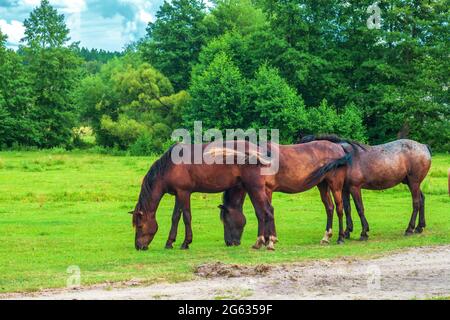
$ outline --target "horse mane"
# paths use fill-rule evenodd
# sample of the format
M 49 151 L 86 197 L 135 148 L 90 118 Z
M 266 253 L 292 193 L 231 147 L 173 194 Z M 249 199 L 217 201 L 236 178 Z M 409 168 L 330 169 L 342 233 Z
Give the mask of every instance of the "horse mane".
M 171 157 L 172 151 L 175 146 L 174 144 L 166 153 L 152 165 L 150 169 L 144 178 L 142 184 L 141 191 L 139 197 L 138 202 L 136 206 L 135 213 L 139 211 L 146 212 L 148 211 L 148 199 L 152 193 L 154 182 L 159 178 L 164 175 L 173 164 Z M 133 218 L 133 225 L 135 222 Z
M 299 144 L 310 143 L 308 142 L 319 141 L 328 141 L 333 143 L 342 144 L 346 143 L 350 145 L 355 153 L 357 153 L 361 149 L 367 152 L 368 146 L 364 144 L 357 141 L 342 138 L 338 136 L 333 134 L 334 135 L 319 135 L 321 136 L 309 135 L 304 137 L 300 140 Z

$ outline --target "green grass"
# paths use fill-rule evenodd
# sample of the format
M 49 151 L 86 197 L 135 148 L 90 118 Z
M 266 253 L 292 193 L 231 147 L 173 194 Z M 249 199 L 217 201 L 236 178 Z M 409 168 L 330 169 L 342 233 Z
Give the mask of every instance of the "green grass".
M 202 263 L 216 261 L 228 263 L 251 264 L 287 262 L 309 259 L 336 258 L 344 256 L 370 256 L 407 247 L 450 243 L 450 203 L 447 191 L 447 171 L 450 166 L 450 155 L 435 155 L 431 172 L 423 187 L 427 197 L 426 211 L 428 226 L 423 235 L 405 238 L 403 234 L 411 215 L 411 198 L 404 185 L 384 192 L 364 192 L 365 206 L 371 229 L 369 242 L 347 241 L 344 246 L 333 245 L 326 247 L 319 245 L 325 228 L 326 217 L 317 190 L 298 195 L 277 194 L 274 198 L 277 225 L 280 241 L 275 252 L 250 250 L 256 238 L 256 220 L 250 204 L 246 204 L 248 223 L 241 248 L 225 248 L 223 240 L 223 231 L 217 208 L 221 195 L 194 195 L 192 204 L 194 241 L 190 251 L 163 250 L 170 226 L 173 198 L 165 196 L 157 215 L 160 229 L 148 252 L 135 252 L 134 247 L 134 233 L 128 211 L 134 208 L 142 178 L 154 159 L 127 157 L 119 157 L 82 153 L 65 153 L 60 150 L 46 152 L 0 152 L 0 292 L 19 292 L 66 286 L 67 268 L 73 265 L 80 266 L 82 285 L 137 279 L 147 283 L 163 281 L 179 281 L 191 278 L 193 268 Z M 355 239 L 360 231 L 358 217 L 356 220 Z M 181 222 L 178 246 L 184 235 Z

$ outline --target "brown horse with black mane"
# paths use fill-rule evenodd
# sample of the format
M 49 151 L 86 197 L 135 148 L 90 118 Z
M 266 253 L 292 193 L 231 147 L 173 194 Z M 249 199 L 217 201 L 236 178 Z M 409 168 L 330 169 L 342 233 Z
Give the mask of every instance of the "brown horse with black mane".
M 135 246 L 137 250 L 147 250 L 158 229 L 156 218 L 156 212 L 163 195 L 167 193 L 175 195 L 176 201 L 172 223 L 172 227 L 166 247 L 171 248 L 176 239 L 176 233 L 181 210 L 185 225 L 185 239 L 181 248 L 187 250 L 192 241 L 190 196 L 195 192 L 210 193 L 219 193 L 237 187 L 243 187 L 250 197 L 258 219 L 258 238 L 254 248 L 260 248 L 265 242 L 265 235 L 269 237 L 268 247 L 272 249 L 276 238 L 270 194 L 266 193 L 266 187 L 273 188 L 279 185 L 277 179 L 262 175 L 261 170 L 269 165 L 268 159 L 260 149 L 248 142 L 240 141 L 235 141 L 233 149 L 229 147 L 229 143 L 225 142 L 226 147 L 210 149 L 211 144 L 199 145 L 175 145 L 153 164 L 143 181 L 138 202 L 133 213 L 133 225 L 136 229 Z M 285 188 L 287 192 L 308 188 L 318 184 L 336 168 L 348 164 L 352 157 L 345 153 L 342 147 L 326 141 L 322 141 L 300 146 L 287 148 L 280 157 L 284 159 L 280 170 L 291 174 L 285 177 L 292 185 Z M 234 157 L 233 165 L 226 161 L 211 164 L 195 161 L 195 156 L 199 148 L 202 154 L 224 160 Z M 181 150 L 181 154 L 186 153 L 190 154 L 190 162 L 174 163 L 173 154 Z M 341 208 L 343 207 L 339 189 L 342 185 L 336 185 L 336 193 Z M 244 153 L 237 145 L 242 142 L 245 146 Z M 277 147 L 272 145 L 270 153 L 277 152 Z M 344 177 L 341 172 L 342 182 Z M 290 161 L 292 167 L 288 167 Z
M 347 152 L 340 146 L 329 142 L 320 141 L 303 144 L 284 146 L 274 146 L 278 149 L 279 157 L 279 171 L 274 175 L 265 177 L 266 193 L 271 202 L 273 192 L 278 192 L 294 194 L 304 192 L 316 186 L 319 188 L 322 200 L 326 208 L 327 218 L 326 230 L 322 243 L 329 243 L 332 233 L 334 207 L 330 193 L 330 189 L 334 198 L 339 221 L 339 231 L 338 244 L 343 243 L 345 238 L 343 224 L 343 208 L 342 191 L 345 179 L 346 167 L 352 160 L 351 154 Z M 245 219 L 242 209 L 246 194 L 244 189 L 238 186 L 225 192 L 223 199 L 223 204 L 219 207 L 221 211 L 221 218 L 224 225 L 225 241 L 227 245 L 239 245 L 241 236 L 245 225 Z M 270 235 L 276 234 L 274 225 L 267 225 L 266 241 L 270 242 L 267 248 L 271 249 Z M 308 179 L 308 176 L 320 175 L 321 179 Z
M 430 147 L 411 140 L 404 139 L 377 146 L 368 146 L 354 143 L 351 151 L 348 146 L 348 141 L 335 136 L 322 136 L 318 137 L 310 136 L 302 139 L 303 144 L 313 141 L 329 141 L 339 144 L 353 153 L 353 164 L 347 168 L 346 181 L 344 191 L 344 203 L 347 221 L 346 237 L 349 238 L 353 228 L 353 222 L 351 216 L 350 194 L 353 198 L 362 224 L 362 231 L 360 240 L 368 240 L 369 226 L 365 217 L 361 189 L 380 190 L 391 188 L 401 183 L 408 185 L 412 196 L 413 204 L 412 216 L 405 234 L 422 233 L 426 226 L 425 217 L 425 197 L 420 187 L 430 169 L 432 156 Z M 416 221 L 419 212 L 419 222 L 416 228 Z

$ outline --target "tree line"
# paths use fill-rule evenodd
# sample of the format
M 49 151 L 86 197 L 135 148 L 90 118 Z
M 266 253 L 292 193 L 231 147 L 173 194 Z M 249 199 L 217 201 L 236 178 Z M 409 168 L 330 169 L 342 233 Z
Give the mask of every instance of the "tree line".
M 203 128 L 280 129 L 282 143 L 294 143 L 301 134 L 333 133 L 374 144 L 401 138 L 411 138 L 431 145 L 435 150 L 450 151 L 450 110 L 448 98 L 449 52 L 449 8 L 447 0 L 417 1 L 392 0 L 379 2 L 380 28 L 369 28 L 370 6 L 373 1 L 255 0 L 217 0 L 208 8 L 202 0 L 173 0 L 162 5 L 156 15 L 156 20 L 148 25 L 145 37 L 118 53 L 80 48 L 77 43 L 70 44 L 69 32 L 62 16 L 45 0 L 24 21 L 26 32 L 21 46 L 16 52 L 6 48 L 6 37 L 0 32 L 0 146 L 4 149 L 16 146 L 34 146 L 40 148 L 62 147 L 70 148 L 83 146 L 83 127 L 93 128 L 97 145 L 128 151 L 136 155 L 162 152 L 170 143 L 171 132 L 177 128 L 192 128 L 194 121 L 203 121 Z

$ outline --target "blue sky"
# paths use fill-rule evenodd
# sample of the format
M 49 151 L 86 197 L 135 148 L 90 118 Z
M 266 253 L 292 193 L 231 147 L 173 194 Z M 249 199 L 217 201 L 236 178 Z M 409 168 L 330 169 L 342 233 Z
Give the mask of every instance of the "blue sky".
M 50 2 L 59 12 L 64 14 L 66 18 L 66 23 L 71 31 L 71 41 L 81 41 L 81 46 L 109 50 L 120 50 L 127 44 L 144 36 L 146 27 L 149 22 L 154 20 L 155 15 L 163 0 L 64 0 L 50 0 Z M 0 30 L 8 35 L 8 46 L 15 49 L 23 36 L 24 29 L 22 24 L 32 10 L 39 5 L 40 0 L 0 0 Z

